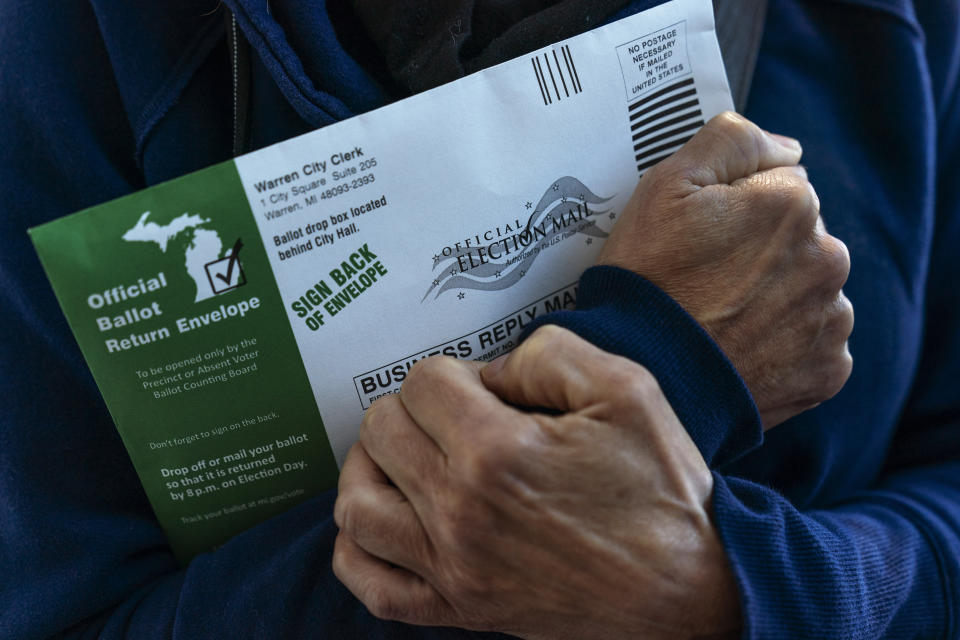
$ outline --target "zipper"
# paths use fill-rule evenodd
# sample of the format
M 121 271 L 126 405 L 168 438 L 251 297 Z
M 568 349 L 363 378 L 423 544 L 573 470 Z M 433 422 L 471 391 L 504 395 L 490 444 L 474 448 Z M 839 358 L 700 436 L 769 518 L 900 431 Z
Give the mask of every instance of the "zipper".
M 227 41 L 232 73 L 233 101 L 232 107 L 233 117 L 232 153 L 234 157 L 248 152 L 249 134 L 250 65 L 250 53 L 248 44 L 237 24 L 235 15 L 227 9 L 228 24 L 227 29 Z

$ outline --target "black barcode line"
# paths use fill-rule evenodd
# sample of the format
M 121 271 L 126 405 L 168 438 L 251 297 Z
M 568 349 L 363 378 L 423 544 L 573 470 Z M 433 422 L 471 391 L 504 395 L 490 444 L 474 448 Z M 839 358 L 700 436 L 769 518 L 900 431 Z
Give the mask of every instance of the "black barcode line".
M 678 140 L 673 140 L 662 145 L 655 147 L 646 149 L 636 155 L 636 160 L 639 163 L 651 157 L 673 148 L 680 146 L 693 137 L 693 133 Z
M 554 76 L 553 71 L 550 64 L 549 59 L 544 52 L 543 56 L 547 69 L 550 75 L 551 81 L 553 85 L 555 93 L 559 102 L 560 98 L 561 99 Z
M 667 105 L 683 99 L 691 97 L 696 95 L 696 89 L 689 89 L 689 90 L 667 97 L 657 102 L 651 104 L 631 114 L 629 119 L 632 121 L 659 109 Z
M 651 102 L 677 89 L 688 86 L 692 86 L 694 82 L 693 78 L 689 78 L 685 80 L 666 87 L 655 92 L 635 102 L 629 106 L 629 111 L 633 111 L 638 108 Z
M 568 45 L 564 45 L 562 48 L 565 54 L 572 72 L 572 76 L 573 80 L 577 86 L 577 94 L 583 91 L 582 87 L 576 67 L 573 59 L 572 52 L 570 52 Z
M 568 55 L 567 48 L 566 46 L 561 47 L 561 53 L 564 59 L 564 62 L 566 66 L 568 75 L 571 79 L 571 85 L 575 93 L 579 93 L 581 89 L 578 88 L 577 81 L 575 80 L 571 64 L 572 57 Z
M 703 124 L 702 116 L 702 112 L 699 108 L 692 111 L 673 118 L 637 132 L 632 136 L 632 140 L 635 142 L 663 128 L 679 124 L 692 118 L 698 118 L 699 124 Z
M 536 60 L 532 58 L 531 62 L 535 75 L 537 79 L 544 105 L 548 104 L 546 93 L 545 93 L 542 79 L 537 67 Z
M 582 87 L 569 46 L 564 45 L 550 51 L 531 57 L 531 63 L 541 94 L 541 98 L 546 106 L 572 97 L 582 92 Z
M 638 171 L 642 172 L 651 167 L 655 165 L 665 159 L 671 155 L 682 146 L 682 142 L 668 152 L 642 163 L 637 165 Z
M 560 65 L 558 57 L 555 48 L 552 52 L 561 81 L 566 97 L 570 98 L 569 97 L 569 92 L 567 88 L 566 82 L 563 75 L 560 71 Z
M 693 78 L 689 78 L 656 90 L 628 105 L 628 118 L 638 172 L 642 175 L 648 169 L 671 155 L 689 141 L 704 124 L 704 120 Z
M 542 78 L 542 85 L 546 92 L 547 100 L 547 104 L 552 104 L 553 100 L 550 94 L 549 87 L 546 82 L 546 78 L 543 72 L 543 70 L 538 57 L 535 59 L 537 70 L 538 68 L 540 78 Z
M 631 126 L 631 131 L 634 131 L 639 128 L 655 121 L 665 116 L 674 114 L 684 110 L 696 107 L 699 107 L 699 101 L 696 99 L 680 104 L 655 114 L 643 120 L 638 121 Z
M 662 133 L 651 138 L 643 140 L 634 146 L 634 151 L 639 151 L 653 144 L 663 141 L 681 134 L 696 130 L 704 124 L 702 120 L 698 120 L 691 123 L 665 131 Z

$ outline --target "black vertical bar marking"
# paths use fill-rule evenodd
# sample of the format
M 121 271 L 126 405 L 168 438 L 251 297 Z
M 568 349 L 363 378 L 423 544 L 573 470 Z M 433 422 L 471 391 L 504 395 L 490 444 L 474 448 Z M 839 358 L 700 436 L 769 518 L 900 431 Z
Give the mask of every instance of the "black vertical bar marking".
M 557 67 L 558 73 L 561 79 L 562 85 L 564 89 L 566 97 L 569 97 L 570 95 L 568 90 L 566 84 L 556 52 L 555 48 L 552 52 Z
M 569 77 L 571 77 L 571 87 L 575 93 L 580 93 L 573 79 L 573 75 L 568 54 L 565 46 L 560 49 L 563 55 L 567 68 Z
M 544 60 L 551 78 L 551 79 L 559 102 L 560 98 L 558 89 L 555 80 L 554 75 L 549 62 L 549 59 L 546 54 L 543 54 Z
M 544 84 L 546 88 L 546 92 L 548 100 L 548 104 L 552 104 L 552 99 L 551 95 L 549 91 L 549 86 L 545 82 L 545 76 L 542 72 L 542 67 L 540 63 L 539 57 L 536 57 L 536 64 L 541 76 L 544 80 Z
M 566 49 L 569 56 L 569 60 L 573 71 L 573 76 L 575 81 L 578 86 L 580 91 L 582 91 L 582 85 L 580 82 L 578 74 L 572 57 L 572 53 L 569 52 L 569 47 L 566 45 L 564 45 L 564 49 Z
M 546 96 L 544 92 L 543 85 L 536 64 L 535 59 L 531 59 L 532 66 L 537 79 L 544 105 L 548 104 Z

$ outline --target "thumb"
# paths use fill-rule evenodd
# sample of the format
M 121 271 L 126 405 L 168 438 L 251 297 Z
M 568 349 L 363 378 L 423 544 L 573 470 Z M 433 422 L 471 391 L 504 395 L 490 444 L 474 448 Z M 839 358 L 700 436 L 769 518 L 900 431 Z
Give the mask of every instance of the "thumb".
M 756 172 L 778 167 L 796 165 L 803 154 L 799 141 L 787 137 L 768 133 L 747 119 L 731 111 L 726 111 L 714 117 L 674 154 L 660 163 L 659 170 L 679 174 L 701 187 L 716 184 L 729 184 L 738 179 L 747 177 Z
M 614 395 L 629 391 L 624 387 L 639 383 L 648 383 L 653 377 L 645 368 L 625 358 L 605 352 L 568 330 L 554 325 L 544 325 L 538 329 L 514 351 L 491 362 L 480 371 L 481 378 L 487 389 L 504 401 L 519 406 L 568 412 L 577 411 L 610 399 Z

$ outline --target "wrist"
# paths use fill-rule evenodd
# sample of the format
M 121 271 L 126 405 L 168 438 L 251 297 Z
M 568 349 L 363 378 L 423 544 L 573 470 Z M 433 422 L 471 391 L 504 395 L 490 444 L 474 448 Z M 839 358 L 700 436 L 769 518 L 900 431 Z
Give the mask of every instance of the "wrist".
M 732 568 L 711 516 L 712 509 L 709 500 L 703 510 L 703 519 L 697 524 L 694 536 L 696 540 L 697 553 L 683 559 L 685 566 L 683 573 L 688 577 L 684 600 L 691 631 L 689 637 L 714 639 L 739 637 L 742 626 L 741 606 L 738 588 Z
M 654 539 L 649 537 L 638 543 L 647 549 L 646 553 L 637 552 L 637 556 L 647 558 L 635 566 L 637 590 L 624 594 L 629 603 L 623 601 L 624 611 L 632 611 L 635 606 L 638 614 L 636 619 L 645 623 L 635 628 L 644 630 L 639 637 L 670 639 L 682 638 L 718 640 L 722 638 L 739 638 L 742 626 L 741 608 L 738 588 L 733 571 L 711 516 L 710 491 L 702 501 L 691 491 L 688 500 L 676 500 L 667 511 L 660 513 Z

